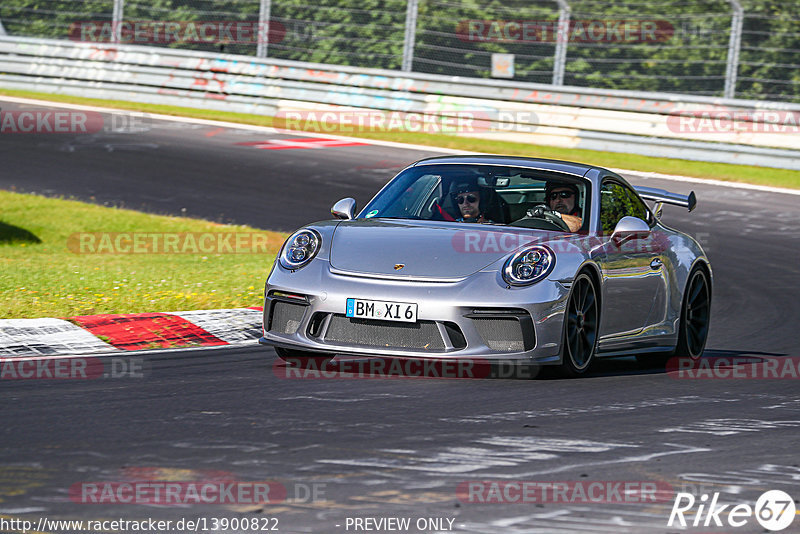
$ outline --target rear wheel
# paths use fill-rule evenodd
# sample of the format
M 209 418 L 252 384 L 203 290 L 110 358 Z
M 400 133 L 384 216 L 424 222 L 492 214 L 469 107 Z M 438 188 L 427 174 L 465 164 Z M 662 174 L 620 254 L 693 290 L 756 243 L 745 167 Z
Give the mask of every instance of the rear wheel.
M 567 304 L 565 318 L 564 337 L 562 341 L 562 357 L 561 370 L 564 375 L 573 377 L 585 374 L 591 366 L 596 351 L 600 313 L 595 283 L 587 273 L 581 273 L 575 278 Z
M 696 360 L 702 356 L 707 339 L 710 321 L 711 294 L 708 276 L 702 268 L 696 268 L 690 276 L 682 306 L 678 341 L 675 352 L 677 356 L 689 357 Z

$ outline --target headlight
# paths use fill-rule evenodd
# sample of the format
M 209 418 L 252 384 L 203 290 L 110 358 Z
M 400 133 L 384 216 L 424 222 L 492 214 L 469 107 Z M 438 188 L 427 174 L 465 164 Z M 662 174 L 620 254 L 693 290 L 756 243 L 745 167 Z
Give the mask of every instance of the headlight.
M 310 262 L 320 249 L 321 243 L 321 236 L 315 230 L 307 229 L 303 229 L 296 232 L 289 237 L 283 247 L 280 257 L 280 262 L 283 267 L 290 270 L 295 270 L 300 268 Z
M 508 284 L 518 286 L 532 284 L 543 279 L 552 272 L 555 265 L 555 254 L 548 248 L 541 245 L 536 245 L 522 250 L 513 255 L 506 263 L 503 270 L 503 278 Z

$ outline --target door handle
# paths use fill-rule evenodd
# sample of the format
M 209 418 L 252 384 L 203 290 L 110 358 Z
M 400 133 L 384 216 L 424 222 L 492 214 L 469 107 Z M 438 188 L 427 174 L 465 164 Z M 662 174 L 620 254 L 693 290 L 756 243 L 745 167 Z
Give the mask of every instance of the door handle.
M 655 270 L 660 269 L 663 265 L 663 261 L 659 258 L 655 258 L 651 261 L 650 265 L 651 269 Z

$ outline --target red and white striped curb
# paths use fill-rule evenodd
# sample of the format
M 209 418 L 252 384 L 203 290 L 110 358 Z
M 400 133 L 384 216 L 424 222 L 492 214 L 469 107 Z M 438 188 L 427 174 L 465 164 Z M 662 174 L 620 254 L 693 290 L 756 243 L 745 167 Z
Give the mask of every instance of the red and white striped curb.
M 0 320 L 0 357 L 14 357 L 71 354 L 108 353 L 148 349 L 181 348 L 243 344 L 253 344 L 261 335 L 262 307 L 190 311 L 163 313 L 111 314 L 70 317 L 66 319 L 49 318 Z

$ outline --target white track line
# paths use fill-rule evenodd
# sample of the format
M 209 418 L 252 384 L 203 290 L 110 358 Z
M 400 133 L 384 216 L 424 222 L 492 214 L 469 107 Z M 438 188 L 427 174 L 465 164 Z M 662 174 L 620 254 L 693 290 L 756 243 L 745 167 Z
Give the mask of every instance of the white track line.
M 267 347 L 258 344 L 256 340 L 248 342 L 238 342 L 225 345 L 186 347 L 182 347 L 159 349 L 143 349 L 130 351 L 124 350 L 113 352 L 106 351 L 102 352 L 85 352 L 64 354 L 46 355 L 6 356 L 0 356 L 0 363 L 10 362 L 56 360 L 82 358 L 107 358 L 114 359 L 164 355 L 167 356 L 178 355 L 192 351 L 206 351 L 238 349 L 247 348 L 268 351 Z
M 206 125 L 210 126 L 249 130 L 265 133 L 279 133 L 312 137 L 319 137 L 365 143 L 369 145 L 382 146 L 403 149 L 448 154 L 473 155 L 483 155 L 487 153 L 463 151 L 445 148 L 368 139 L 362 138 L 313 133 L 269 127 L 222 121 L 165 115 L 142 112 L 151 118 L 159 120 Z M 630 174 L 642 177 L 675 181 L 704 184 L 715 186 L 793 195 L 800 195 L 800 190 L 718 180 L 622 169 L 609 169 L 620 174 Z M 0 101 L 31 105 L 58 107 L 68 109 L 106 113 L 123 112 L 132 112 L 128 110 L 54 102 L 43 100 L 12 97 L 0 95 Z
M 754 190 L 766 192 L 796 195 L 800 195 L 800 189 L 791 189 L 737 182 L 730 182 L 713 179 L 709 179 L 676 175 L 670 175 L 653 172 L 617 169 L 609 169 L 615 172 L 622 174 L 628 174 L 648 179 L 650 178 L 702 184 L 739 189 Z

